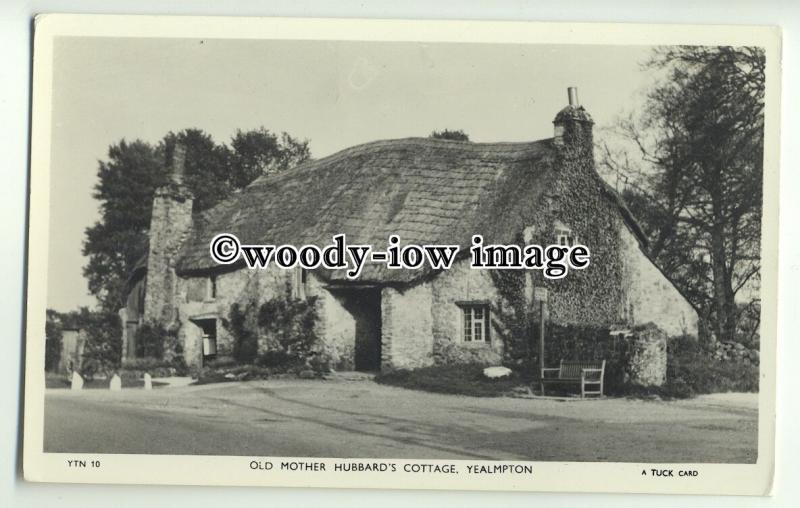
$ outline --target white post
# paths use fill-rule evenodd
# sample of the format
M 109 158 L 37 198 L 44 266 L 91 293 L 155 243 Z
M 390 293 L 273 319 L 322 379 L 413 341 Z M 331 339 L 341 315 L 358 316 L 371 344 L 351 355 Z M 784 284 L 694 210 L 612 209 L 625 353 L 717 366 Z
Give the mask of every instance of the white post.
M 83 379 L 77 371 L 73 371 L 71 383 L 71 390 L 81 390 L 83 387 L 84 382 Z
M 120 391 L 121 389 L 121 378 L 116 374 L 114 374 L 111 379 L 109 386 L 110 391 Z
M 151 390 L 152 388 L 152 379 L 150 374 L 145 372 L 144 377 L 144 389 L 147 390 Z

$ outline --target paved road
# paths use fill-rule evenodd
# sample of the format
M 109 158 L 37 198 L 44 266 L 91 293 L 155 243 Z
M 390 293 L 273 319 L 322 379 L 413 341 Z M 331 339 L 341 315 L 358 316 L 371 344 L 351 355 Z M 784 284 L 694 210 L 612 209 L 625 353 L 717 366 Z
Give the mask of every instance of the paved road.
M 478 398 L 424 393 L 377 385 L 369 381 L 286 381 L 280 380 L 145 390 L 131 389 L 123 392 L 47 390 L 45 408 L 45 452 L 248 455 L 252 456 L 288 456 L 487 459 L 562 461 L 710 462 L 754 462 L 756 458 L 757 398 L 755 394 L 704 397 L 689 401 L 667 402 L 612 399 L 587 401 L 546 399 Z

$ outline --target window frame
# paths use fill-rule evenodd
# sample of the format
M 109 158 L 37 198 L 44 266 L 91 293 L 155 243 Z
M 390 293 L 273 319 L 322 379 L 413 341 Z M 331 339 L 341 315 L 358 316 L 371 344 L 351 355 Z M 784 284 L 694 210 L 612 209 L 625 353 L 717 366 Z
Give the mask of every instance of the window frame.
M 217 297 L 218 291 L 217 279 L 216 275 L 211 275 L 206 279 L 205 296 L 204 301 L 215 301 Z
M 491 345 L 492 341 L 491 328 L 491 307 L 488 301 L 476 301 L 472 302 L 457 302 L 460 311 L 460 331 L 459 335 L 461 343 L 467 345 Z M 475 329 L 476 323 L 480 323 L 480 327 L 481 339 L 476 339 Z M 480 311 L 480 317 L 475 316 L 477 311 Z
M 556 243 L 557 245 L 565 247 L 570 247 L 578 244 L 577 236 L 573 234 L 571 229 L 563 227 L 560 227 L 555 229 Z
M 298 266 L 293 270 L 292 291 L 292 296 L 296 299 L 303 300 L 307 300 L 307 294 L 308 272 L 303 268 Z

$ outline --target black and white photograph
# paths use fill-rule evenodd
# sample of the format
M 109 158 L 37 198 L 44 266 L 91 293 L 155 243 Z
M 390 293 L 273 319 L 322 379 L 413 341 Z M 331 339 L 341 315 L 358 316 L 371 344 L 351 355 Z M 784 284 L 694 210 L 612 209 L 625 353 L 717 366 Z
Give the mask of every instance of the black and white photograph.
M 413 487 L 421 474 L 482 484 L 501 477 L 524 489 L 542 463 L 633 464 L 636 477 L 703 476 L 702 466 L 737 465 L 772 469 L 774 394 L 775 315 L 776 179 L 767 121 L 780 36 L 768 29 L 741 27 L 736 37 L 709 36 L 716 44 L 642 37 L 639 42 L 492 41 L 362 36 L 381 27 L 365 25 L 351 38 L 214 35 L 153 35 L 56 33 L 57 19 L 49 18 L 47 46 L 35 68 L 46 87 L 45 120 L 33 128 L 47 139 L 33 157 L 32 201 L 31 252 L 42 247 L 29 268 L 29 302 L 28 353 L 28 400 L 36 400 L 37 446 L 42 457 L 92 458 L 120 455 L 149 460 L 162 456 L 237 457 L 244 472 L 299 474 L 404 474 Z

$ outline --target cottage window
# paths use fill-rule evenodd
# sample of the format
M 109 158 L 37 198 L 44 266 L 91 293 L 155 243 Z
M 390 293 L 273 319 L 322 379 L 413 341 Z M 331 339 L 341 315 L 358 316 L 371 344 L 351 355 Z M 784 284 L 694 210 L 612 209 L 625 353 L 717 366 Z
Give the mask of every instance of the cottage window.
M 294 298 L 304 300 L 306 299 L 307 273 L 305 269 L 299 267 L 294 270 L 294 278 L 292 286 Z
M 206 281 L 206 300 L 212 300 L 216 299 L 217 295 L 217 283 L 216 276 L 210 276 Z
M 490 342 L 490 312 L 488 304 L 472 304 L 461 306 L 463 314 L 462 338 L 464 342 L 473 343 Z
M 201 340 L 203 357 L 203 361 L 209 360 L 215 358 L 217 354 L 217 324 L 216 319 L 202 319 L 195 321 L 195 324 L 201 328 Z
M 569 228 L 557 228 L 556 231 L 556 241 L 557 245 L 564 246 L 570 246 L 577 245 L 578 241 L 576 236 L 572 232 Z

